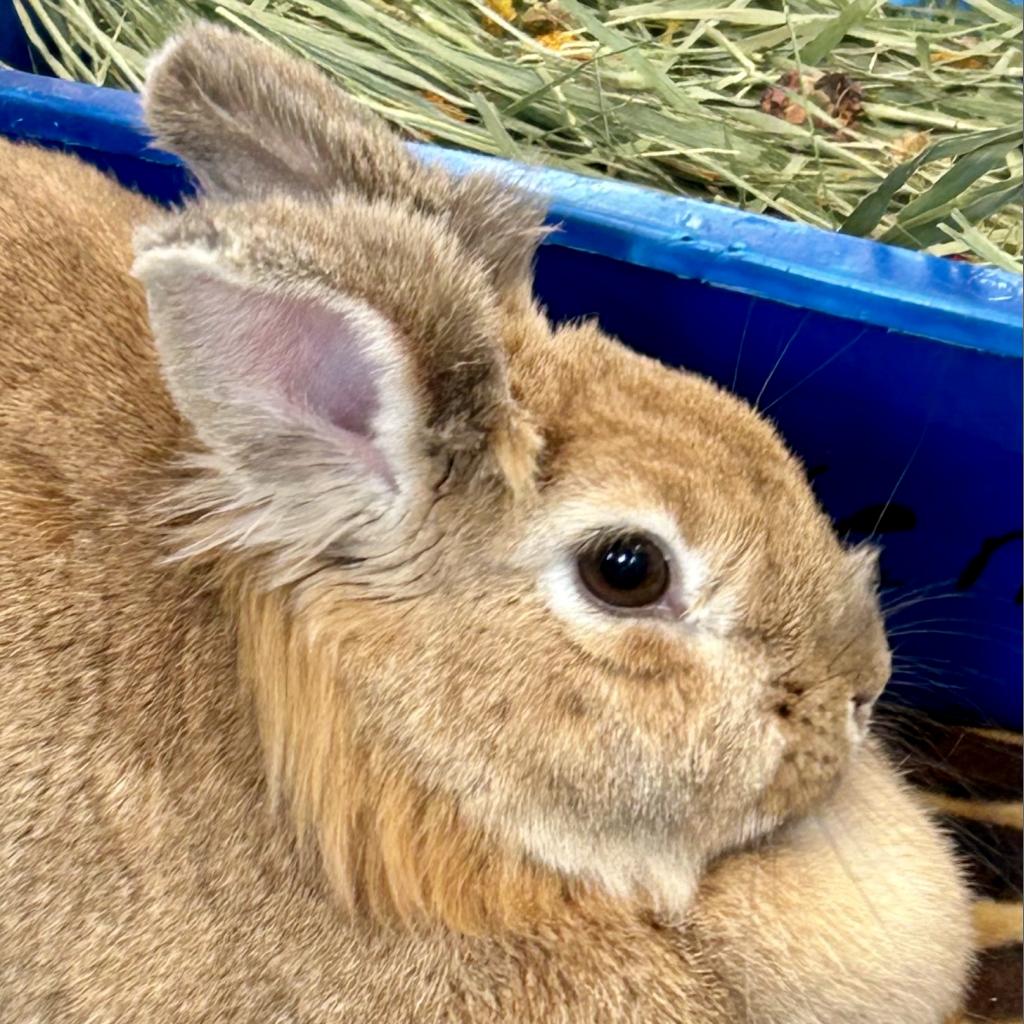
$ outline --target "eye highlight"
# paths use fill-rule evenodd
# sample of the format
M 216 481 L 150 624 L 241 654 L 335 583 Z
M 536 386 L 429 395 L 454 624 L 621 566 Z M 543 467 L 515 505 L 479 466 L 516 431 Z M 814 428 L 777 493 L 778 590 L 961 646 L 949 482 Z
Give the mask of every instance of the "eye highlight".
M 577 557 L 577 567 L 580 579 L 588 591 L 601 602 L 612 607 L 634 609 L 653 605 L 665 594 L 670 582 L 669 566 L 660 546 L 651 538 L 639 532 L 615 537 L 600 539 L 580 551 Z

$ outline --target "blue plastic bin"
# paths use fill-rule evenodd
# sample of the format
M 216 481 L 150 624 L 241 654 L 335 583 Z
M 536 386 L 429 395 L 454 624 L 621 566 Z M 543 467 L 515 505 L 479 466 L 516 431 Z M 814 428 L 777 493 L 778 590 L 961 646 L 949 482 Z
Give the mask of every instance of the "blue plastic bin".
M 537 291 L 554 319 L 594 316 L 632 347 L 709 376 L 736 390 L 766 410 L 805 461 L 814 487 L 842 533 L 855 542 L 877 530 L 889 599 L 922 598 L 890 619 L 901 663 L 916 666 L 893 681 L 893 695 L 928 708 L 1019 729 L 1021 720 L 1022 500 L 1021 373 L 1022 281 L 1009 273 L 941 259 L 631 186 L 598 181 L 430 147 L 417 147 L 425 158 L 439 160 L 457 172 L 485 166 L 548 194 L 559 230 L 540 251 Z M 171 202 L 188 189 L 187 175 L 172 156 L 148 148 L 134 95 L 0 70 L 0 135 L 71 149 L 152 197 Z

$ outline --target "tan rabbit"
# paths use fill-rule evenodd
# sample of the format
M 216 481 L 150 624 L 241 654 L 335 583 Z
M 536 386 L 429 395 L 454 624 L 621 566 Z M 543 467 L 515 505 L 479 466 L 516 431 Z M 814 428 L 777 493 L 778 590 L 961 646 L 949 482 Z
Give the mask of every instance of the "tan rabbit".
M 166 214 L 70 157 L 2 143 L 0 163 L 0 1022 L 354 1022 L 603 1022 L 936 1024 L 956 1008 L 970 960 L 966 893 L 948 844 L 872 746 L 866 722 L 890 671 L 870 552 L 844 550 L 773 429 L 741 402 L 704 381 L 629 352 L 590 324 L 552 329 L 531 298 L 530 266 L 542 224 L 536 203 L 485 178 L 452 179 L 413 160 L 385 127 L 304 65 L 219 29 L 196 27 L 168 46 L 150 69 L 145 114 L 162 143 L 188 161 L 207 198 Z

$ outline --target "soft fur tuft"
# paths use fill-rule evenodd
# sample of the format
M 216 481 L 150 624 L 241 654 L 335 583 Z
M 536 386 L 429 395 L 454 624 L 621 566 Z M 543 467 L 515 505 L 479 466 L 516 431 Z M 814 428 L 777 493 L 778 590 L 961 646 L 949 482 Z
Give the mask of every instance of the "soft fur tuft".
M 559 876 L 507 851 L 462 816 L 451 796 L 416 785 L 397 759 L 360 743 L 355 716 L 336 680 L 337 664 L 345 662 L 345 635 L 312 636 L 308 620 L 317 617 L 309 603 L 298 614 L 283 596 L 255 591 L 238 595 L 241 677 L 253 690 L 272 796 L 286 807 L 300 842 L 314 842 L 334 891 L 347 911 L 386 924 L 417 928 L 441 925 L 463 935 L 529 930 L 537 920 L 553 917 L 571 896 Z

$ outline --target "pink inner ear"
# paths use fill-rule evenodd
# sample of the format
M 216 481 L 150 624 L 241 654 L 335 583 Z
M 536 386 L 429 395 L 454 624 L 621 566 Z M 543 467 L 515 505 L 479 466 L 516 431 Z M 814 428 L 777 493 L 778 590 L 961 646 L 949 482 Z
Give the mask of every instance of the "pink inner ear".
M 196 327 L 208 358 L 217 367 L 219 382 L 229 392 L 266 394 L 358 436 L 370 437 L 380 404 L 380 368 L 370 351 L 377 327 L 365 309 L 335 309 L 313 299 L 291 299 L 268 295 L 204 274 L 191 294 L 189 317 Z
M 202 301 L 212 322 L 218 321 L 220 339 L 225 344 L 217 360 L 229 383 L 235 377 L 241 389 L 264 392 L 327 421 L 341 429 L 363 437 L 371 436 L 373 418 L 380 407 L 377 374 L 366 347 L 373 342 L 354 314 L 334 310 L 314 300 L 292 300 L 257 293 L 220 281 L 210 292 L 203 288 Z
M 193 280 L 187 316 L 202 350 L 200 356 L 226 396 L 249 400 L 265 398 L 270 407 L 302 411 L 348 435 L 339 439 L 374 470 L 391 479 L 383 453 L 374 442 L 374 419 L 380 409 L 384 373 L 380 362 L 381 342 L 387 342 L 388 325 L 373 311 L 348 300 L 339 300 L 336 308 L 314 297 L 295 298 L 275 296 L 226 280 L 214 274 L 200 274 Z

